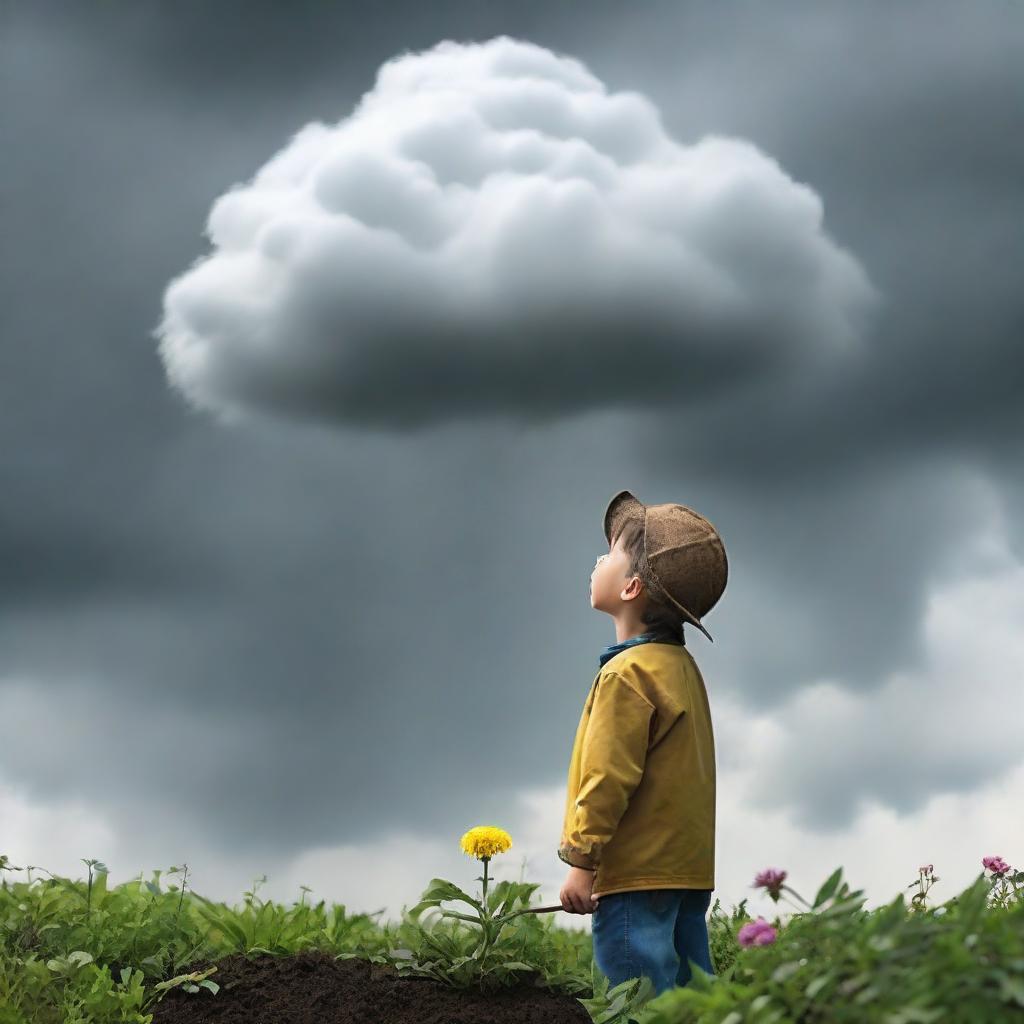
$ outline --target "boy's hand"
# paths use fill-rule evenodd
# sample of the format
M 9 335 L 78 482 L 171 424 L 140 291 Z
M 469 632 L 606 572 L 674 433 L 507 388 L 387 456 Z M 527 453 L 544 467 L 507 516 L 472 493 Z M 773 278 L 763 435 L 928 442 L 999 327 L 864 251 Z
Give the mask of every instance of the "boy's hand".
M 591 914 L 597 907 L 600 900 L 592 895 L 595 872 L 582 868 L 570 867 L 565 882 L 560 891 L 560 900 L 563 908 L 567 913 Z

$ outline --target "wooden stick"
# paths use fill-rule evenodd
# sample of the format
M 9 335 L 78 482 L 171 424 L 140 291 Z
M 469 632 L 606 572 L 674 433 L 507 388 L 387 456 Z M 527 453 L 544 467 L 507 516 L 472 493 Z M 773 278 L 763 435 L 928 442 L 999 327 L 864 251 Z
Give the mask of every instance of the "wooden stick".
M 542 913 L 546 912 L 559 911 L 564 909 L 561 904 L 552 906 L 529 908 L 523 912 L 538 913 Z

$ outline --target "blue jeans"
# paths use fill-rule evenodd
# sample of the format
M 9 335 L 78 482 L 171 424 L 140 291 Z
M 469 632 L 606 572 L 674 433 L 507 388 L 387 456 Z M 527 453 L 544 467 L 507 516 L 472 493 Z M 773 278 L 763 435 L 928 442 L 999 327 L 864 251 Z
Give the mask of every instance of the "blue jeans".
M 691 978 L 690 959 L 709 974 L 713 974 L 705 916 L 711 901 L 712 890 L 672 889 L 631 890 L 600 896 L 598 906 L 592 915 L 592 935 L 594 960 L 598 968 L 608 979 L 610 988 L 628 979 L 645 975 L 651 980 L 658 994 L 675 985 L 686 986 Z

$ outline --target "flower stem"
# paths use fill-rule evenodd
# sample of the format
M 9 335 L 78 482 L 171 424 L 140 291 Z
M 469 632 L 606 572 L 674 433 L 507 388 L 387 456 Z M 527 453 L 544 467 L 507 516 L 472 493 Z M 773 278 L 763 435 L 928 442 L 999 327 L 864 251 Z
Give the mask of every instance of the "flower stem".
M 489 857 L 483 857 L 484 872 L 483 877 L 483 897 L 482 901 L 484 918 L 483 920 L 484 942 L 479 959 L 481 963 L 484 961 L 491 939 L 490 924 L 489 925 L 490 917 L 487 900 L 488 868 Z
M 801 901 L 808 910 L 814 909 L 793 889 L 789 885 L 784 885 L 780 888 L 784 889 Z

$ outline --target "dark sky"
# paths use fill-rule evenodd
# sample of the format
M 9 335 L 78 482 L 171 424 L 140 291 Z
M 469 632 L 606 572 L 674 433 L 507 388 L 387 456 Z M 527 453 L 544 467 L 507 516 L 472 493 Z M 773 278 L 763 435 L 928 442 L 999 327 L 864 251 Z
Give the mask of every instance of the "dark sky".
M 1024 231 L 1024 19 L 1014 3 L 430 3 L 1 2 L 0 7 L 0 204 L 4 213 L 0 285 L 0 566 L 0 853 L 78 877 L 82 856 L 104 860 L 115 882 L 188 860 L 197 891 L 231 901 L 264 872 L 269 896 L 293 900 L 301 883 L 361 911 L 413 903 L 431 876 L 473 884 L 457 838 L 475 823 L 507 827 L 516 843 L 497 876 L 529 876 L 555 902 L 565 869 L 556 856 L 571 738 L 613 623 L 584 597 L 608 499 L 619 490 L 696 507 L 718 527 L 729 554 L 730 584 L 706 623 L 716 642 L 686 630 L 712 700 L 719 772 L 718 895 L 737 903 L 763 866 L 787 867 L 799 892 L 817 886 L 838 863 L 881 904 L 931 861 L 952 894 L 980 873 L 982 855 L 1021 856 L 1022 758 L 1024 549 Z

